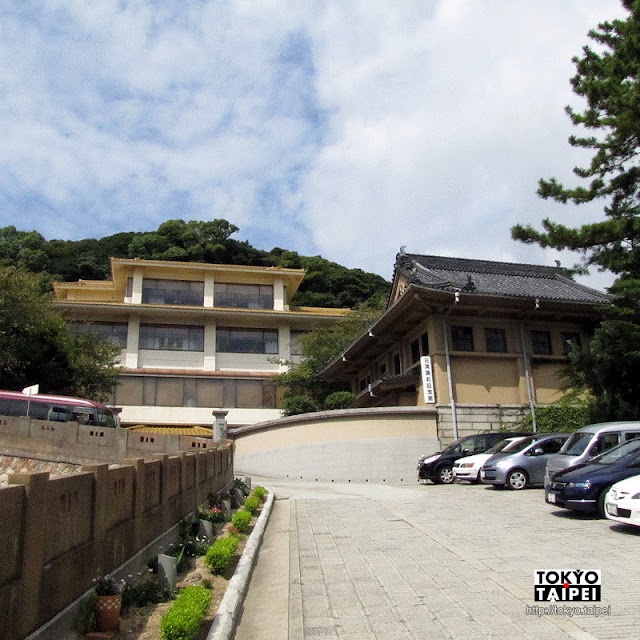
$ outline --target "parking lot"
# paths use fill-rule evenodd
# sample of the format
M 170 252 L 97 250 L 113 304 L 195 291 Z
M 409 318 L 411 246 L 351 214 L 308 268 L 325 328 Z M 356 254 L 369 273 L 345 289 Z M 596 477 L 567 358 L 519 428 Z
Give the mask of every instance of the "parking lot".
M 259 482 L 274 490 L 277 499 L 252 582 L 237 637 L 259 640 L 258 631 L 250 625 L 256 606 L 261 606 L 260 625 L 272 638 L 342 638 L 355 640 L 519 638 L 523 639 L 606 638 L 620 640 L 640 637 L 640 613 L 637 602 L 640 591 L 640 531 L 600 519 L 560 510 L 545 503 L 541 488 L 521 491 L 498 490 L 482 485 L 417 485 L 297 483 L 264 479 Z M 572 569 L 602 571 L 601 602 L 591 603 L 559 602 L 555 611 L 537 609 L 551 604 L 534 600 L 534 571 Z M 271 602 L 271 631 L 264 612 Z

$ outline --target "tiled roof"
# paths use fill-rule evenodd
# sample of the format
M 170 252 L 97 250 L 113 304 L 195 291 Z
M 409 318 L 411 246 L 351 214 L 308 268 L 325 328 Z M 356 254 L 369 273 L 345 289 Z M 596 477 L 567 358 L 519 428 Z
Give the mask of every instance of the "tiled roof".
M 411 283 L 434 289 L 458 291 L 483 295 L 495 295 L 515 297 L 532 297 L 543 299 L 599 304 L 609 304 L 613 299 L 609 295 L 573 281 L 562 268 L 518 263 L 513 263 L 413 254 L 400 252 L 396 260 L 396 270 L 406 277 Z

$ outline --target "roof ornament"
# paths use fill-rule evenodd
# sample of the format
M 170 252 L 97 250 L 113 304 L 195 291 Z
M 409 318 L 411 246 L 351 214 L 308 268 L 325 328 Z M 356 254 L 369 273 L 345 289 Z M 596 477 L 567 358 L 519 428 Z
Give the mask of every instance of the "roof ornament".
M 467 274 L 467 283 L 462 287 L 461 291 L 466 292 L 472 292 L 476 291 L 476 286 L 471 275 Z
M 405 255 L 406 253 L 406 245 L 402 245 L 399 251 L 400 255 Z

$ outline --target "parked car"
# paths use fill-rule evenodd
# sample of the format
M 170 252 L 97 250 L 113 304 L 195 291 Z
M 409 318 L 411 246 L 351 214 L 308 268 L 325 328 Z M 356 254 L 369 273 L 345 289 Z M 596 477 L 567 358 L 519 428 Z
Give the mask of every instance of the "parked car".
M 510 450 L 497 453 L 491 456 L 483 465 L 480 473 L 481 481 L 484 483 L 507 487 L 514 490 L 521 490 L 531 486 L 543 484 L 546 465 L 549 456 L 558 452 L 570 434 L 566 433 L 554 433 L 552 434 L 538 434 L 532 435 L 515 444 Z
M 603 517 L 605 513 L 604 502 L 607 491 L 613 484 L 630 477 L 640 474 L 640 439 L 634 439 L 614 447 L 576 468 L 570 468 L 554 475 L 545 491 L 545 499 L 547 503 L 574 510 L 588 512 L 599 512 Z
M 640 527 L 640 475 L 636 475 L 616 483 L 609 489 L 605 496 L 604 505 L 605 516 L 611 520 Z
M 421 456 L 418 461 L 417 470 L 418 480 L 430 480 L 436 484 L 451 484 L 454 480 L 452 467 L 454 462 L 462 457 L 485 452 L 495 444 L 509 437 L 527 435 L 516 432 L 487 432 L 460 438 L 441 451 L 430 455 Z
M 589 425 L 581 428 L 574 432 L 564 445 L 558 454 L 550 457 L 547 462 L 544 485 L 547 487 L 552 476 L 556 473 L 570 467 L 575 467 L 621 443 L 634 438 L 640 437 L 640 422 L 636 421 L 628 422 L 612 422 Z
M 526 436 L 512 437 L 506 438 L 496 444 L 484 453 L 463 457 L 455 461 L 453 465 L 453 470 L 454 480 L 476 483 L 480 481 L 480 470 L 483 464 L 494 454 L 503 451 L 507 451 L 516 443 L 524 439 Z

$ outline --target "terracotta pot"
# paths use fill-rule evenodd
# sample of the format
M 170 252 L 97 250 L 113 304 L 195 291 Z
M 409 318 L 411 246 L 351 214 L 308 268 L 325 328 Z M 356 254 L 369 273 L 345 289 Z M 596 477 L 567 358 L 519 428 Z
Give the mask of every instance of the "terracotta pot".
M 121 601 L 122 597 L 120 593 L 115 595 L 106 595 L 96 596 L 95 613 L 96 626 L 98 631 L 119 631 L 120 622 Z

